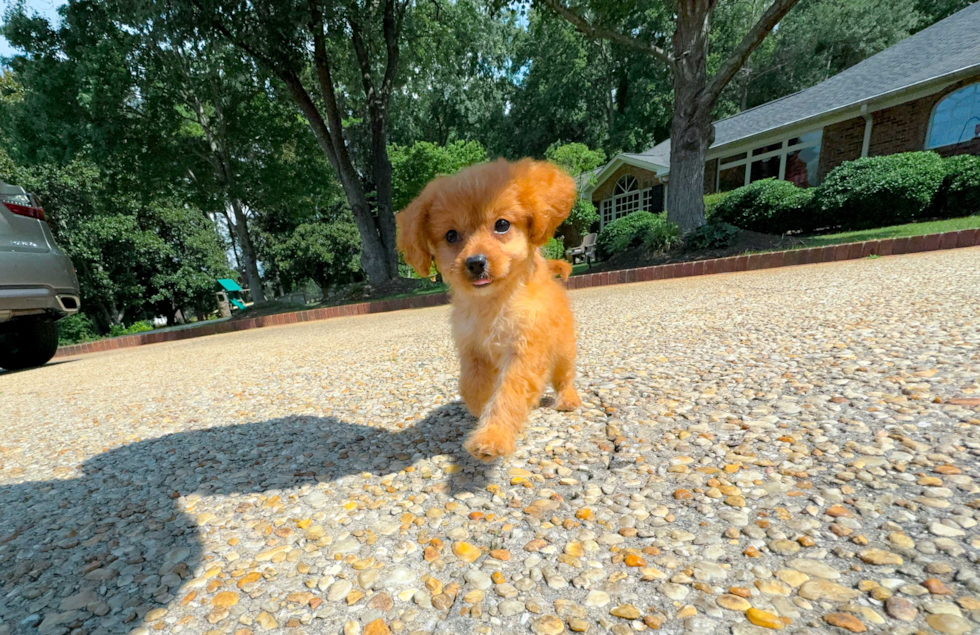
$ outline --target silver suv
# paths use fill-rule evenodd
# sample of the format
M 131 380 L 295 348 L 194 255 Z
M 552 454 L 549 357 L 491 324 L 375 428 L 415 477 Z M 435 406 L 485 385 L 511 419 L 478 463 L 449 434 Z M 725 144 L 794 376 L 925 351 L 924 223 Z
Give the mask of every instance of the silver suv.
M 71 260 L 57 246 L 46 221 L 43 210 L 33 196 L 20 187 L 0 182 L 0 368 L 15 370 L 42 365 L 52 358 L 58 347 L 57 320 L 77 312 L 80 306 L 78 281 Z

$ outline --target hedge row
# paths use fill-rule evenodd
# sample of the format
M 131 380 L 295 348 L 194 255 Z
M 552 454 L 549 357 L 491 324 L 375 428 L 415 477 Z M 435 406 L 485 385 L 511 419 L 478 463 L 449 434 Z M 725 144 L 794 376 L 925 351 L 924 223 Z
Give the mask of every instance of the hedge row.
M 828 228 L 850 230 L 906 223 L 929 218 L 952 218 L 980 213 L 980 156 L 960 156 L 944 159 L 932 152 L 915 152 L 860 159 L 842 164 L 830 172 L 819 187 L 801 190 L 788 182 L 769 179 L 756 182 L 728 193 L 713 206 L 710 222 L 725 222 L 749 230 L 772 234 L 791 232 L 807 232 Z

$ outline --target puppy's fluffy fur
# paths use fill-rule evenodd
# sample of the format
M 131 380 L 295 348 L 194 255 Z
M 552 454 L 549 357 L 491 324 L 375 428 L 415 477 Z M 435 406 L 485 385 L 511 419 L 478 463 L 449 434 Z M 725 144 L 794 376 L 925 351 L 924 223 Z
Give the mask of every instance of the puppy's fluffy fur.
M 480 420 L 464 447 L 474 456 L 485 461 L 512 453 L 530 409 L 537 405 L 549 380 L 557 393 L 556 409 L 572 410 L 582 404 L 573 385 L 576 348 L 573 319 L 565 289 L 554 277 L 567 278 L 571 266 L 561 261 L 546 261 L 538 251 L 568 214 L 577 197 L 573 179 L 551 163 L 527 160 L 511 163 L 502 160 L 470 167 L 453 176 L 434 179 L 406 209 L 397 215 L 398 245 L 407 263 L 423 276 L 428 276 L 433 259 L 453 294 L 452 330 L 461 362 L 460 392 L 470 412 Z M 473 259 L 486 258 L 484 268 L 474 272 Z

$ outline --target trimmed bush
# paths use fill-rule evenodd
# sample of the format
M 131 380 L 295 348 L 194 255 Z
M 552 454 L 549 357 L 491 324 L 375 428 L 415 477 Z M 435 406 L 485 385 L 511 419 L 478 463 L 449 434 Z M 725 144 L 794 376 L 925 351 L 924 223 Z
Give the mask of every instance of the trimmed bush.
M 934 152 L 912 152 L 886 156 L 870 157 L 843 163 L 829 173 L 824 181 L 816 190 L 811 208 L 814 227 L 839 227 L 845 229 L 858 229 L 907 223 L 929 216 L 933 213 L 932 202 L 946 175 L 944 161 Z
M 799 188 L 789 182 L 772 179 L 764 179 L 731 191 L 717 203 L 711 216 L 712 222 L 730 224 L 742 229 L 770 234 L 781 234 L 786 232 L 808 229 L 811 224 L 807 209 L 814 194 L 812 189 Z
M 629 249 L 641 246 L 650 251 L 659 252 L 667 251 L 677 245 L 680 239 L 677 225 L 667 220 L 665 213 L 655 214 L 643 211 L 637 211 L 607 224 L 599 234 L 596 245 L 598 255 L 602 260 Z
M 83 313 L 77 313 L 57 321 L 59 337 L 59 345 L 69 345 L 92 341 L 99 339 L 100 337 L 94 323 L 89 316 Z
M 709 194 L 704 196 L 704 205 L 705 219 L 711 219 L 717 205 L 721 202 L 728 196 L 729 192 L 719 192 L 717 193 Z
M 697 251 L 713 249 L 721 249 L 732 246 L 740 229 L 730 224 L 722 222 L 708 222 L 689 234 L 685 240 L 685 248 L 690 251 Z
M 945 218 L 952 218 L 980 214 L 980 157 L 969 155 L 961 155 L 945 159 L 946 174 L 937 199 L 936 209 L 938 214 Z
M 109 335 L 113 337 L 125 335 L 130 335 L 154 330 L 153 325 L 147 321 L 138 321 L 127 327 L 120 325 L 112 325 L 110 328 L 110 333 Z
M 541 252 L 544 258 L 549 259 L 563 259 L 565 250 L 563 238 L 558 238 L 552 237 L 545 245 L 541 247 Z

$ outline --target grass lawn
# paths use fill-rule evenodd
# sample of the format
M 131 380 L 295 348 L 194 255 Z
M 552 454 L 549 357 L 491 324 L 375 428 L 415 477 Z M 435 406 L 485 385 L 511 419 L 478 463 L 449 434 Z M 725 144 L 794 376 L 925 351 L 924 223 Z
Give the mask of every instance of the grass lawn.
M 980 228 L 980 215 L 967 217 L 891 226 L 887 227 L 808 237 L 803 238 L 804 243 L 800 248 L 816 247 L 855 242 L 862 242 L 890 238 L 915 236 L 970 229 Z

